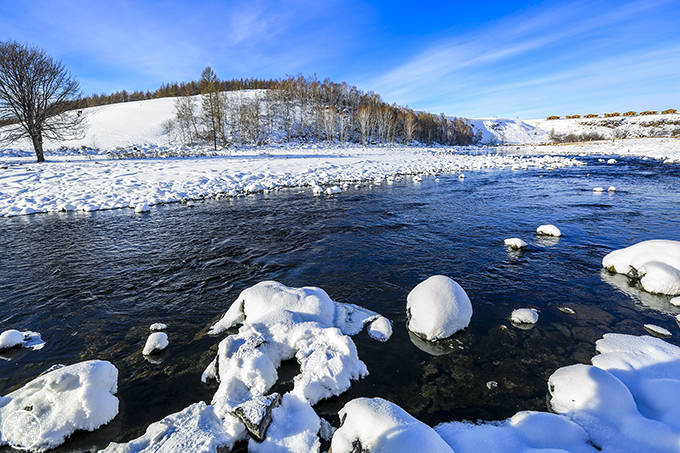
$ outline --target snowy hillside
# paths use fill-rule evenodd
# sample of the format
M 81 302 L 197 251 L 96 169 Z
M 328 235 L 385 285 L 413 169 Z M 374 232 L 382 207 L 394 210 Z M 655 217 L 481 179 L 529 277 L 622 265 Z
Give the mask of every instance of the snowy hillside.
M 556 134 L 564 135 L 569 134 L 597 133 L 605 139 L 671 136 L 680 136 L 680 114 L 668 114 L 664 115 L 651 115 L 628 117 L 621 116 L 610 118 L 588 118 L 548 120 L 544 119 L 526 120 L 527 124 L 549 133 L 554 130 Z
M 472 119 L 468 120 L 476 133 L 480 132 L 481 144 L 533 144 L 544 143 L 549 140 L 549 132 L 541 128 L 524 121 L 519 120 L 496 118 L 484 118 L 480 119 Z

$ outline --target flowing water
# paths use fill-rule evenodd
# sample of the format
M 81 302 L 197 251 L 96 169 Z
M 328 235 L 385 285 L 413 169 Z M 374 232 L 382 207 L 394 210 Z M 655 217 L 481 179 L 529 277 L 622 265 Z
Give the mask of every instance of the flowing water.
M 680 167 L 635 159 L 620 159 L 617 165 L 607 165 L 592 158 L 580 158 L 589 165 L 555 171 L 471 171 L 463 182 L 453 175 L 426 178 L 418 185 L 405 178 L 395 184 L 352 189 L 336 197 L 312 197 L 309 190 L 292 190 L 233 199 L 200 202 L 192 209 L 179 204 L 154 208 L 147 216 L 126 210 L 90 213 L 52 214 L 0 219 L 0 329 L 28 329 L 40 332 L 47 344 L 41 351 L 19 350 L 0 357 L 0 396 L 19 387 L 56 363 L 68 364 L 94 358 L 112 361 L 119 370 L 120 413 L 111 423 L 93 433 L 77 433 L 58 451 L 79 451 L 102 448 L 112 441 L 127 441 L 142 434 L 148 425 L 201 399 L 209 402 L 216 386 L 201 384 L 199 375 L 214 356 L 219 337 L 206 336 L 207 328 L 222 315 L 241 290 L 262 280 L 274 279 L 290 286 L 320 286 L 335 300 L 359 304 L 383 314 L 394 321 L 394 336 L 386 344 L 373 341 L 364 332 L 353 339 L 371 374 L 342 395 L 317 404 L 317 413 L 337 423 L 337 412 L 347 400 L 361 396 L 381 396 L 396 403 L 428 424 L 454 420 L 503 419 L 522 409 L 546 410 L 546 378 L 560 366 L 591 360 L 595 341 L 608 331 L 644 335 L 643 323 L 654 323 L 672 330 L 676 344 L 680 330 L 670 314 L 680 313 L 666 298 L 643 293 L 621 276 L 612 276 L 601 270 L 601 259 L 607 252 L 643 240 L 657 238 L 680 240 Z M 445 344 L 427 344 L 409 335 L 405 327 L 405 297 L 415 285 L 432 274 L 446 274 L 464 286 L 475 308 L 470 327 Z M 140 354 L 152 322 L 167 322 L 170 348 L 152 364 Z M 532 307 L 541 310 L 538 324 L 529 331 L 515 327 L 507 319 L 513 308 Z M 533 232 L 542 223 L 556 223 L 564 233 L 560 240 L 539 239 Z M 530 243 L 525 252 L 509 252 L 502 239 L 517 236 Z M 297 368 L 290 361 L 281 369 L 281 386 L 288 386 Z M 616 193 L 593 194 L 591 187 L 617 185 Z M 559 310 L 563 305 L 575 310 L 573 316 Z

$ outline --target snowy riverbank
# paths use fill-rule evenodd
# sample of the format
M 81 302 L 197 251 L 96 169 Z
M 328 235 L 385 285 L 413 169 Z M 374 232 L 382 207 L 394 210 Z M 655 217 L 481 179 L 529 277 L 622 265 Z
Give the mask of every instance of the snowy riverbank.
M 230 196 L 300 186 L 315 188 L 331 185 L 345 185 L 368 181 L 387 184 L 400 175 L 451 173 L 473 170 L 511 168 L 558 168 L 580 164 L 576 159 L 550 156 L 529 156 L 486 154 L 474 155 L 458 154 L 458 149 L 401 147 L 378 148 L 349 147 L 345 148 L 317 148 L 283 149 L 266 148 L 266 152 L 248 151 L 219 156 L 176 159 L 115 159 L 68 156 L 48 156 L 48 163 L 37 164 L 27 157 L 6 158 L 0 162 L 0 217 L 47 212 L 76 210 L 89 211 L 132 207 L 226 195 Z

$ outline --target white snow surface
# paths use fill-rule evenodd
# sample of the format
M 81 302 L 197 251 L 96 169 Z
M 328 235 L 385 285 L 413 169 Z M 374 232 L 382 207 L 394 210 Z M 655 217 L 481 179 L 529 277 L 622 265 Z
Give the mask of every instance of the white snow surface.
M 504 240 L 504 245 L 509 247 L 513 249 L 518 249 L 525 248 L 527 247 L 527 243 L 523 240 L 519 238 L 509 238 Z
M 548 236 L 559 237 L 561 236 L 561 232 L 560 229 L 555 226 L 551 224 L 545 224 L 539 226 L 536 231 L 537 234 L 542 235 Z
M 143 355 L 149 355 L 166 349 L 169 344 L 168 338 L 166 333 L 162 332 L 152 332 L 148 337 L 146 341 L 145 345 L 143 349 Z
M 458 283 L 446 276 L 440 275 L 435 275 L 418 284 L 407 296 L 408 329 L 418 335 L 429 341 L 444 339 L 467 327 L 472 316 L 472 305 L 469 298 L 464 290 Z
M 680 294 L 680 241 L 664 240 L 647 240 L 622 249 L 616 250 L 606 255 L 602 261 L 602 265 L 606 269 L 635 278 L 639 278 L 642 288 L 648 292 L 674 296 Z
M 668 330 L 660 326 L 653 324 L 644 324 L 645 329 L 657 335 L 665 337 L 671 337 L 672 333 Z
M 114 396 L 117 391 L 118 370 L 108 361 L 91 360 L 67 366 L 57 367 L 34 379 L 19 389 L 0 398 L 0 446 L 7 444 L 28 447 L 33 451 L 42 451 L 56 447 L 62 444 L 68 436 L 78 430 L 92 431 L 109 422 L 117 415 L 119 406 L 118 399 Z M 34 438 L 30 432 L 14 429 L 12 424 L 18 411 L 28 411 L 39 420 L 40 429 Z
M 360 442 L 361 451 L 369 451 L 373 453 L 425 452 L 432 453 L 453 453 L 453 451 L 433 429 L 418 420 L 396 405 L 381 398 L 358 398 L 348 402 L 339 412 L 342 424 L 340 428 L 335 431 L 331 443 L 331 450 L 335 453 L 352 453 L 358 451 L 355 447 L 355 441 Z
M 512 322 L 520 324 L 534 324 L 538 322 L 539 316 L 537 310 L 532 308 L 520 308 L 512 311 L 510 318 Z

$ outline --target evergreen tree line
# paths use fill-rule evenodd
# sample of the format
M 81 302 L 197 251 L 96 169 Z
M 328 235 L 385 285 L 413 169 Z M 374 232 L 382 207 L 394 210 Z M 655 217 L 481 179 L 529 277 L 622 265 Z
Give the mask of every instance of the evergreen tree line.
M 329 80 L 320 81 L 314 77 L 299 76 L 276 80 L 220 81 L 212 69 L 208 66 L 203 72 L 199 81 L 181 85 L 165 85 L 159 92 L 174 96 L 178 87 L 180 92 L 175 104 L 175 117 L 164 125 L 165 132 L 184 144 L 209 144 L 214 148 L 244 144 L 262 144 L 292 141 L 313 141 L 377 143 L 411 143 L 415 141 L 428 144 L 458 145 L 471 144 L 479 139 L 465 120 L 460 118 L 448 118 L 443 114 L 435 115 L 385 103 L 378 94 L 363 92 L 345 83 L 336 83 Z M 246 96 L 239 96 L 225 91 L 266 87 L 267 90 Z

